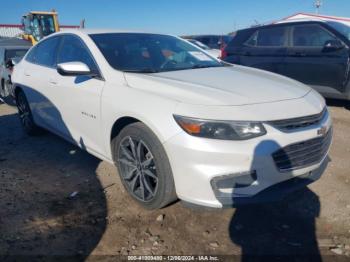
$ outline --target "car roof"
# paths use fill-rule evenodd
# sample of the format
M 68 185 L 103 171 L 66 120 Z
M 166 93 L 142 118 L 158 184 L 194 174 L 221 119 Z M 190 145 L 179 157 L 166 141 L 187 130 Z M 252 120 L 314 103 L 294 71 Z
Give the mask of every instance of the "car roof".
M 331 20 L 316 18 L 295 18 L 293 19 L 283 20 L 275 22 L 274 24 L 279 24 L 294 23 L 311 22 L 319 22 L 324 23 L 328 21 L 332 21 Z
M 265 28 L 281 26 L 286 25 L 293 25 L 301 23 L 306 24 L 316 24 L 314 23 L 322 24 L 328 22 L 328 21 L 316 19 L 295 19 L 297 20 L 293 20 L 281 21 L 269 24 L 253 26 L 251 27 L 239 30 L 236 32 L 246 31 L 250 31 Z

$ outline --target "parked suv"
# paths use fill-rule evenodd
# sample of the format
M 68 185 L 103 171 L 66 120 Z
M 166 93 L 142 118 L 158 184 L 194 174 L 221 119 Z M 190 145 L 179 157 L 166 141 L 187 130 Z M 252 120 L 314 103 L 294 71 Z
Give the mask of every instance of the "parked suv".
M 14 65 L 17 62 L 25 55 L 29 48 L 30 47 L 16 46 L 0 46 L 0 95 L 3 99 L 9 96 L 14 96 L 12 88 L 11 77 Z
M 350 56 L 349 48 L 350 44 L 350 27 L 344 24 L 332 21 L 301 21 L 297 22 L 286 22 L 258 27 L 251 28 L 238 31 L 234 39 L 228 44 L 223 53 L 223 60 L 231 63 L 263 69 L 290 77 L 311 86 L 327 97 L 346 99 L 350 99 L 350 86 L 349 82 Z

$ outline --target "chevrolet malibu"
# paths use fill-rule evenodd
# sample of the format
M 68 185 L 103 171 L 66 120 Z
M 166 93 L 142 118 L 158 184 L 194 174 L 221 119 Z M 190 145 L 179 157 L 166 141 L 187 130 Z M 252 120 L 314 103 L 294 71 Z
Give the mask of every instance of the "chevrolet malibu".
M 309 87 L 288 78 L 264 71 L 224 63 L 210 56 L 191 44 L 174 36 L 133 32 L 86 30 L 58 32 L 44 39 L 32 48 L 16 67 L 13 76 L 13 81 L 19 114 L 24 130 L 31 135 L 39 133 L 41 129 L 46 129 L 77 145 L 97 157 L 116 165 L 122 182 L 130 196 L 147 209 L 154 209 L 164 207 L 179 198 L 187 203 L 218 208 L 280 199 L 287 194 L 316 180 L 321 176 L 327 164 L 327 156 L 332 138 L 332 123 L 323 98 Z

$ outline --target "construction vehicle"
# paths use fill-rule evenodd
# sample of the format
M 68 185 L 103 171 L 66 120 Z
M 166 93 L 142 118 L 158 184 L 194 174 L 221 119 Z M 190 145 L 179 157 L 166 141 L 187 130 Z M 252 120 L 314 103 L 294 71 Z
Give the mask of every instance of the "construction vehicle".
M 32 11 L 22 17 L 22 23 L 24 31 L 22 38 L 29 41 L 34 45 L 44 37 L 56 32 L 60 30 L 58 22 L 58 14 L 54 10 L 50 12 Z

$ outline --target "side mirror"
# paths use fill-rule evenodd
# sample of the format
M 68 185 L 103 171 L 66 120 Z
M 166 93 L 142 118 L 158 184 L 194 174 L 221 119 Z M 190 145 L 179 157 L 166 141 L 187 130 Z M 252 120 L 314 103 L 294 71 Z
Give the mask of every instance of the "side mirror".
M 330 52 L 339 50 L 344 48 L 345 47 L 343 43 L 341 41 L 337 40 L 330 40 L 326 41 L 324 46 L 323 49 L 324 52 Z
M 78 76 L 83 75 L 87 76 L 92 75 L 92 73 L 88 66 L 85 64 L 81 62 L 68 62 L 64 63 L 61 63 L 57 65 L 57 72 L 62 75 L 65 76 Z

